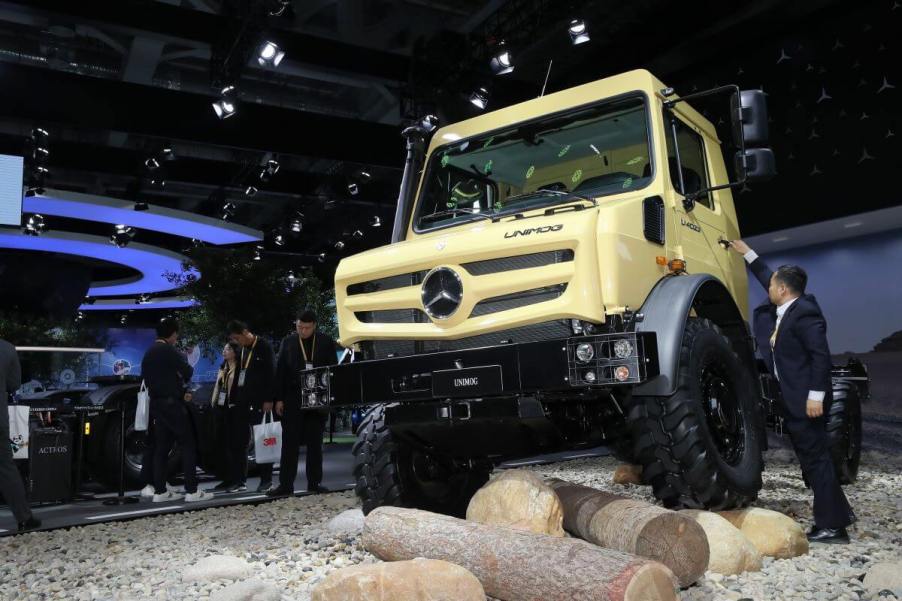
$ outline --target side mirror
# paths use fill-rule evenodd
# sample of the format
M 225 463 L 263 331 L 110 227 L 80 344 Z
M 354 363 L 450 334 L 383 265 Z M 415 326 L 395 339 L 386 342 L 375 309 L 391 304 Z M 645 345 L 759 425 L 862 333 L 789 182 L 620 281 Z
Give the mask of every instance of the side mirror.
M 744 90 L 731 96 L 731 108 L 733 140 L 735 146 L 740 147 L 744 138 L 745 147 L 762 147 L 768 145 L 768 118 L 766 100 L 766 94 L 759 90 Z
M 748 148 L 743 152 L 738 150 L 734 156 L 734 161 L 736 177 L 739 182 L 762 182 L 767 181 L 777 174 L 774 154 L 770 148 Z

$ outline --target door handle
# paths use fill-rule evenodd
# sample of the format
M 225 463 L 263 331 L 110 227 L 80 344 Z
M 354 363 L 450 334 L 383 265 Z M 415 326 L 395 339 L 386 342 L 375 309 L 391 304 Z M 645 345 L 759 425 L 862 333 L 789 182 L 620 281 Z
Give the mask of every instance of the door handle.
M 717 241 L 724 249 L 724 250 L 728 250 L 730 249 L 732 245 L 731 241 L 725 239 L 721 236 L 722 237 L 719 237 Z

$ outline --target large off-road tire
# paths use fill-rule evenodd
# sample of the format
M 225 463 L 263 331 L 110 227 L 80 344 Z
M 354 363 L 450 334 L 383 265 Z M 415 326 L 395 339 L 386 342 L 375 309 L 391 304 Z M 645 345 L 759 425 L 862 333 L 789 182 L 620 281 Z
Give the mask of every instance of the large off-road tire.
M 364 515 L 382 505 L 412 507 L 457 516 L 464 516 L 469 499 L 488 480 L 492 465 L 481 462 L 471 469 L 449 468 L 438 458 L 397 437 L 385 423 L 385 405 L 379 405 L 372 408 L 360 424 L 357 431 L 358 441 L 353 445 L 355 492 L 362 502 Z
M 862 439 L 862 418 L 860 397 L 856 388 L 852 385 L 841 397 L 838 391 L 834 391 L 835 398 L 830 406 L 826 421 L 826 429 L 833 462 L 840 484 L 851 484 L 856 481 L 860 462 Z
M 745 506 L 756 498 L 762 484 L 761 476 L 763 468 L 759 399 L 749 367 L 742 362 L 718 327 L 707 319 L 689 318 L 685 328 L 680 353 L 676 392 L 671 397 L 633 397 L 629 417 L 637 458 L 643 469 L 643 480 L 651 484 L 655 495 L 666 507 L 720 510 Z

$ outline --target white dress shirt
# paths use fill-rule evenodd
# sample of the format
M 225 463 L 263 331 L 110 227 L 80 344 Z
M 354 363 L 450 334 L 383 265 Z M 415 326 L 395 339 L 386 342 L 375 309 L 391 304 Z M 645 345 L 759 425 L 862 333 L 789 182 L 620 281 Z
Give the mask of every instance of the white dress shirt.
M 776 310 L 776 315 L 775 332 L 779 332 L 779 326 L 785 313 L 798 297 L 789 300 L 778 306 Z M 819 402 L 823 402 L 825 395 L 825 391 L 815 391 L 811 390 L 808 395 L 808 400 Z M 758 254 L 751 250 L 743 256 L 745 261 L 750 264 L 758 258 Z M 775 356 L 772 351 L 774 358 L 774 373 L 779 382 L 779 376 L 776 365 Z

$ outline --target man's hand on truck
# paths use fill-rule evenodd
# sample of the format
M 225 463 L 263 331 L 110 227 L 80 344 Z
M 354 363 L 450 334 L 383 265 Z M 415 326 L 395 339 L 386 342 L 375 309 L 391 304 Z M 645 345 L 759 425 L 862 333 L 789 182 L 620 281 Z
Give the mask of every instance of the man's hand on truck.
M 751 250 L 749 246 L 742 240 L 731 240 L 730 243 L 730 247 L 741 255 L 745 255 Z

